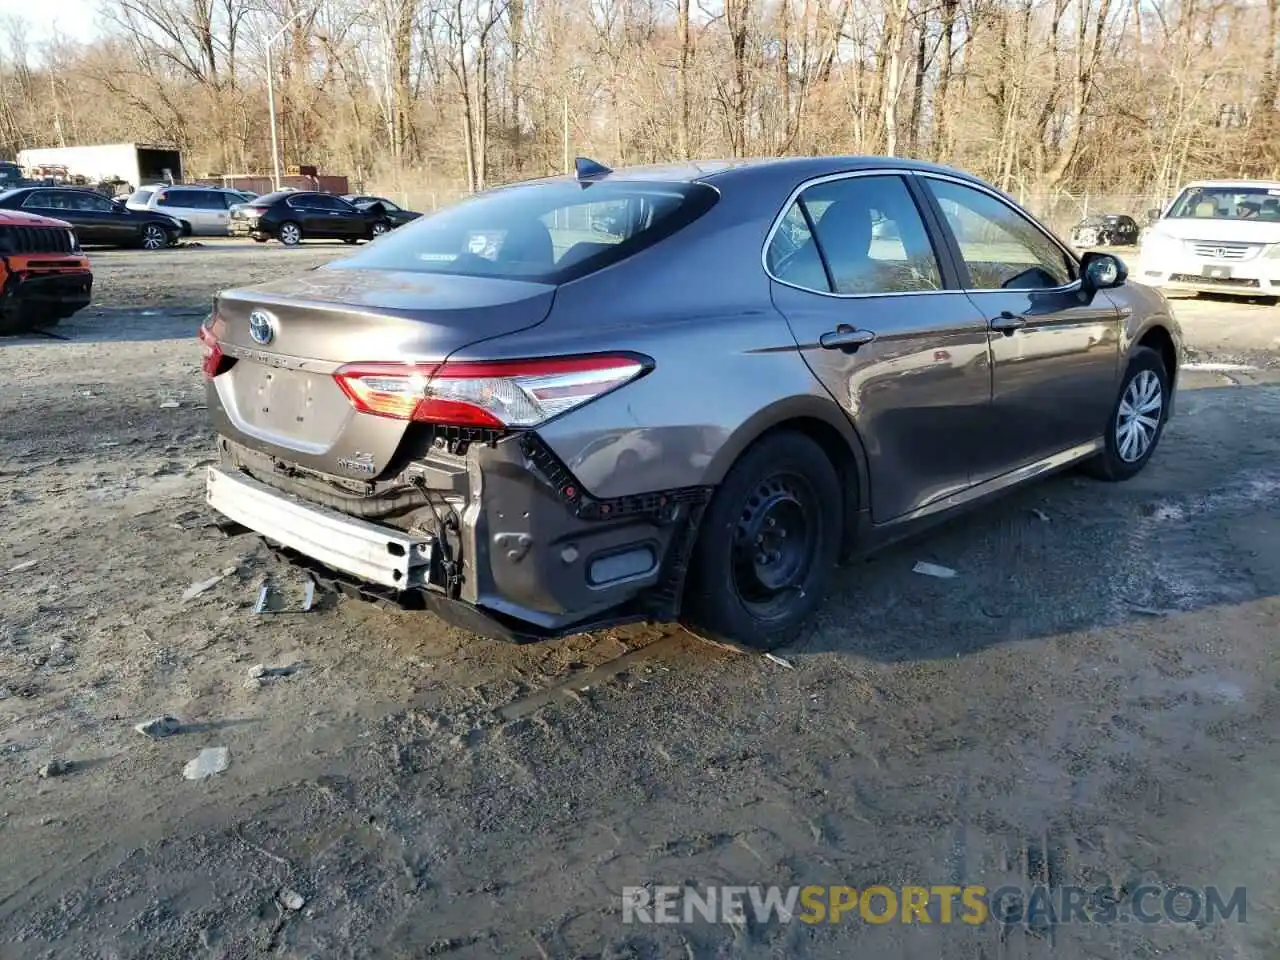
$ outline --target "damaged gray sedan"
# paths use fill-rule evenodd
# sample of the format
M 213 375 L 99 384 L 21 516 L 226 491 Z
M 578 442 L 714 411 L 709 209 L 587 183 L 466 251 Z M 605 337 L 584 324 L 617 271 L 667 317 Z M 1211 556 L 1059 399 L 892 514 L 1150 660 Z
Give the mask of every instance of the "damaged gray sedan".
M 1004 194 L 957 170 L 885 158 L 808 158 L 615 170 L 580 159 L 577 174 L 497 188 L 412 223 L 347 257 L 294 278 L 221 293 L 199 335 L 221 462 L 208 473 L 207 500 L 234 527 L 248 528 L 321 579 L 365 598 L 428 609 L 477 634 L 519 640 L 547 638 L 628 621 L 682 619 L 719 638 L 766 649 L 790 639 L 821 603 L 837 564 L 1047 473 L 1079 463 L 1102 479 L 1126 480 L 1148 463 L 1173 408 L 1182 337 L 1161 294 L 1127 282 L 1124 264 L 1108 254 L 1077 255 Z

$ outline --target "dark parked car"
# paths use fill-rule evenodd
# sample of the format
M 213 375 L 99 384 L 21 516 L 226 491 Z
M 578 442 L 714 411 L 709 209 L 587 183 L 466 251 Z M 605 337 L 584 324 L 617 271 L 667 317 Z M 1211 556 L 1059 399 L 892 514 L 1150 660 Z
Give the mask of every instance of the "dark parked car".
M 247 203 L 235 205 L 230 211 L 230 231 L 232 235 L 248 235 L 260 243 L 275 238 L 288 247 L 296 245 L 304 239 L 339 239 L 349 243 L 372 239 L 390 231 L 393 225 L 387 215 L 379 209 L 358 207 L 337 196 L 316 192 L 281 190 L 257 198 Z
M 343 198 L 350 203 L 364 210 L 380 212 L 393 227 L 399 227 L 420 217 L 420 213 L 405 209 L 384 198 L 366 195 L 350 195 Z
M 1076 224 L 1071 230 L 1071 242 L 1078 248 L 1109 246 L 1137 246 L 1141 228 L 1134 218 L 1124 215 L 1108 214 L 1088 217 Z
M 172 245 L 182 235 L 182 226 L 176 219 L 153 211 L 130 210 L 122 201 L 110 199 L 95 191 L 75 188 L 42 186 L 20 188 L 0 194 L 0 208 L 15 209 L 64 221 L 73 225 L 81 245 L 136 247 L 153 250 Z
M 344 258 L 294 278 L 223 292 L 199 333 L 221 463 L 208 471 L 207 501 L 232 523 L 255 530 L 294 561 L 362 596 L 429 608 L 478 633 L 520 639 L 564 635 L 626 620 L 683 618 L 708 634 L 767 649 L 792 637 L 820 603 L 838 562 L 1075 463 L 1107 481 L 1130 479 L 1148 463 L 1173 408 L 1182 336 L 1161 293 L 1127 281 L 1123 262 L 1105 253 L 1078 255 L 1003 193 L 960 171 L 893 158 L 799 158 L 611 171 L 583 160 L 578 174 L 498 188 L 423 218 Z M 591 230 L 606 216 L 618 233 Z

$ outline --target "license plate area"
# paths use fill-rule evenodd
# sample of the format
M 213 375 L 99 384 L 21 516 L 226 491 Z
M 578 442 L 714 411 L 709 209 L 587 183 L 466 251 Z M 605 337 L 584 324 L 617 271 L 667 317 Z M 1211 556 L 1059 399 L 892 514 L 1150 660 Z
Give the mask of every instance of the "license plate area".
M 1211 279 L 1219 279 L 1217 280 L 1231 279 L 1233 275 L 1232 267 L 1228 266 L 1214 265 L 1205 265 L 1202 269 L 1202 276 Z

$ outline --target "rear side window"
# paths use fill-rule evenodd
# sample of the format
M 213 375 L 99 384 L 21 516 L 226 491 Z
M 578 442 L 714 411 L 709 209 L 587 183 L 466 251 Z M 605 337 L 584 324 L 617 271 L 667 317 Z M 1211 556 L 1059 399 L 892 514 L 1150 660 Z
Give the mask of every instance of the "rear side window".
M 512 279 L 557 284 L 589 274 L 661 241 L 705 214 L 715 203 L 719 193 L 704 183 L 612 182 L 585 184 L 561 182 L 518 185 L 482 194 L 410 224 L 384 236 L 352 256 L 330 264 L 334 268 L 377 269 Z
M 943 284 L 937 258 L 914 200 L 900 176 L 888 175 L 847 178 L 819 183 L 803 191 L 784 216 L 765 253 L 769 272 L 777 279 L 791 285 L 818 292 L 846 295 L 869 295 L 942 290 Z
M 154 192 L 149 190 L 136 190 L 128 199 L 127 203 L 141 206 L 146 205 L 150 200 Z

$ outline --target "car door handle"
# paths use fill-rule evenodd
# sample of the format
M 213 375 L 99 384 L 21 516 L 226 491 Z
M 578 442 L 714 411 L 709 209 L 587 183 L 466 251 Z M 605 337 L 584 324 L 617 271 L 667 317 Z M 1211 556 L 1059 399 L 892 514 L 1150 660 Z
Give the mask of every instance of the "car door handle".
M 820 346 L 825 349 L 838 350 L 852 353 L 862 346 L 875 340 L 877 335 L 872 331 L 856 329 L 846 324 L 840 324 L 835 331 L 830 331 L 821 335 L 819 339 Z
M 1004 311 L 990 322 L 991 329 L 1002 333 L 1007 336 L 1011 335 L 1017 330 L 1025 327 L 1027 322 L 1026 318 L 1012 313 L 1008 311 Z

